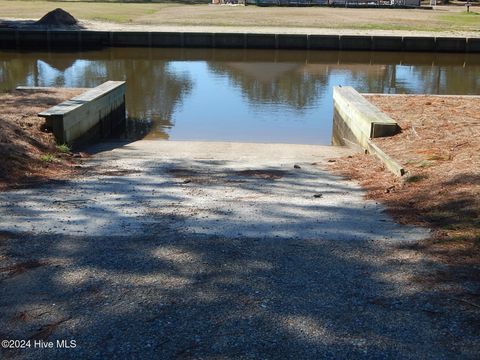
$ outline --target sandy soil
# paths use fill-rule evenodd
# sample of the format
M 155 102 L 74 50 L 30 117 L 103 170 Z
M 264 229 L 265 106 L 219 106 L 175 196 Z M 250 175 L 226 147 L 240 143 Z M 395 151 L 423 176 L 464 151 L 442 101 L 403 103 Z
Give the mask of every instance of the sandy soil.
M 427 242 L 423 244 L 423 252 L 434 254 L 437 260 L 450 265 L 450 270 L 434 276 L 437 281 L 445 282 L 470 280 L 479 283 L 480 247 L 480 102 L 478 97 L 430 96 L 385 96 L 366 96 L 369 100 L 396 120 L 402 128 L 402 132 L 394 137 L 374 140 L 378 145 L 404 166 L 409 173 L 403 178 L 397 178 L 384 169 L 374 157 L 366 155 L 356 155 L 352 158 L 344 158 L 334 163 L 333 169 L 351 178 L 357 179 L 368 192 L 368 197 L 383 202 L 400 222 L 423 224 L 435 229 L 434 236 Z
M 14 91 L 0 94 L 0 156 L 2 160 L 0 164 L 0 190 L 21 184 L 41 182 L 47 179 L 57 179 L 69 175 L 73 170 L 75 163 L 69 154 L 62 154 L 57 150 L 53 134 L 45 130 L 45 120 L 37 116 L 39 112 L 79 94 L 82 89 L 53 89 L 46 91 L 26 92 Z M 55 160 L 51 162 L 42 160 L 42 156 L 49 154 L 55 155 Z

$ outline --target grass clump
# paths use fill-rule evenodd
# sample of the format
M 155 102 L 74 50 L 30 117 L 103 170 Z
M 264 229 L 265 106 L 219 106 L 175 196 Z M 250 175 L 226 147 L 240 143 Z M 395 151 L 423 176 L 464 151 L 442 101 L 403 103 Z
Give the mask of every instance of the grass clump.
M 61 152 L 62 153 L 71 153 L 71 148 L 66 144 L 61 144 L 56 146 L 57 151 Z
M 40 160 L 47 163 L 51 163 L 55 161 L 57 161 L 56 160 L 55 156 L 51 153 L 46 153 L 40 157 Z

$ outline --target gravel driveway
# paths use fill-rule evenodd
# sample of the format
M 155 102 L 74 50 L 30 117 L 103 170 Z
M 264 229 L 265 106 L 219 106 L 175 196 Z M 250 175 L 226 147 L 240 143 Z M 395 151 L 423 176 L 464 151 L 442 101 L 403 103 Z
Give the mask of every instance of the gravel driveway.
M 348 154 L 348 150 L 318 146 L 140 141 L 121 148 L 109 143 L 91 150 L 98 153 L 85 163 L 86 175 L 66 182 L 54 183 L 33 189 L 21 189 L 0 194 L 0 323 L 0 339 L 31 339 L 31 349 L 1 350 L 4 358 L 36 359 L 69 358 L 249 359 L 390 358 L 433 359 L 476 358 L 479 352 L 478 325 L 470 309 L 413 280 L 417 275 L 439 268 L 409 247 L 429 235 L 427 230 L 395 224 L 378 204 L 363 199 L 363 193 L 356 184 L 333 176 L 327 169 L 330 160 Z M 59 348 L 56 340 L 75 340 L 75 348 Z M 40 349 L 37 345 L 52 341 L 54 349 Z

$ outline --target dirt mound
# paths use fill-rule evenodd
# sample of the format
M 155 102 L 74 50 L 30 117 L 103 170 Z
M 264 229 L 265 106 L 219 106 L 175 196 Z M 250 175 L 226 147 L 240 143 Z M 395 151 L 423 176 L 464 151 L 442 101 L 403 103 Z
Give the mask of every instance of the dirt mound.
M 36 24 L 41 25 L 65 26 L 77 25 L 78 21 L 70 14 L 61 8 L 57 8 L 43 16 L 41 19 L 36 22 Z

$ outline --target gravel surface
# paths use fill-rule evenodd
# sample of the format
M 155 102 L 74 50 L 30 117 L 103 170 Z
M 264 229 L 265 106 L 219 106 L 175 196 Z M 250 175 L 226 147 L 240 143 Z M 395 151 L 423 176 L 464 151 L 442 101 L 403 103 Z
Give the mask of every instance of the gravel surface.
M 475 358 L 478 354 L 478 327 L 469 306 L 416 283 L 412 278 L 437 267 L 408 246 L 428 236 L 428 230 L 395 224 L 377 203 L 364 200 L 361 188 L 326 171 L 329 159 L 348 154 L 348 150 L 316 146 L 141 141 L 111 150 L 116 144 L 106 144 L 91 150 L 99 153 L 85 163 L 87 176 L 33 189 L 16 190 L 0 194 L 0 250 L 2 265 L 0 272 L 0 335 L 1 339 L 76 340 L 75 349 L 31 349 L 2 351 L 4 358 L 46 359 L 63 358 L 196 358 L 291 358 L 389 358 L 434 359 Z

